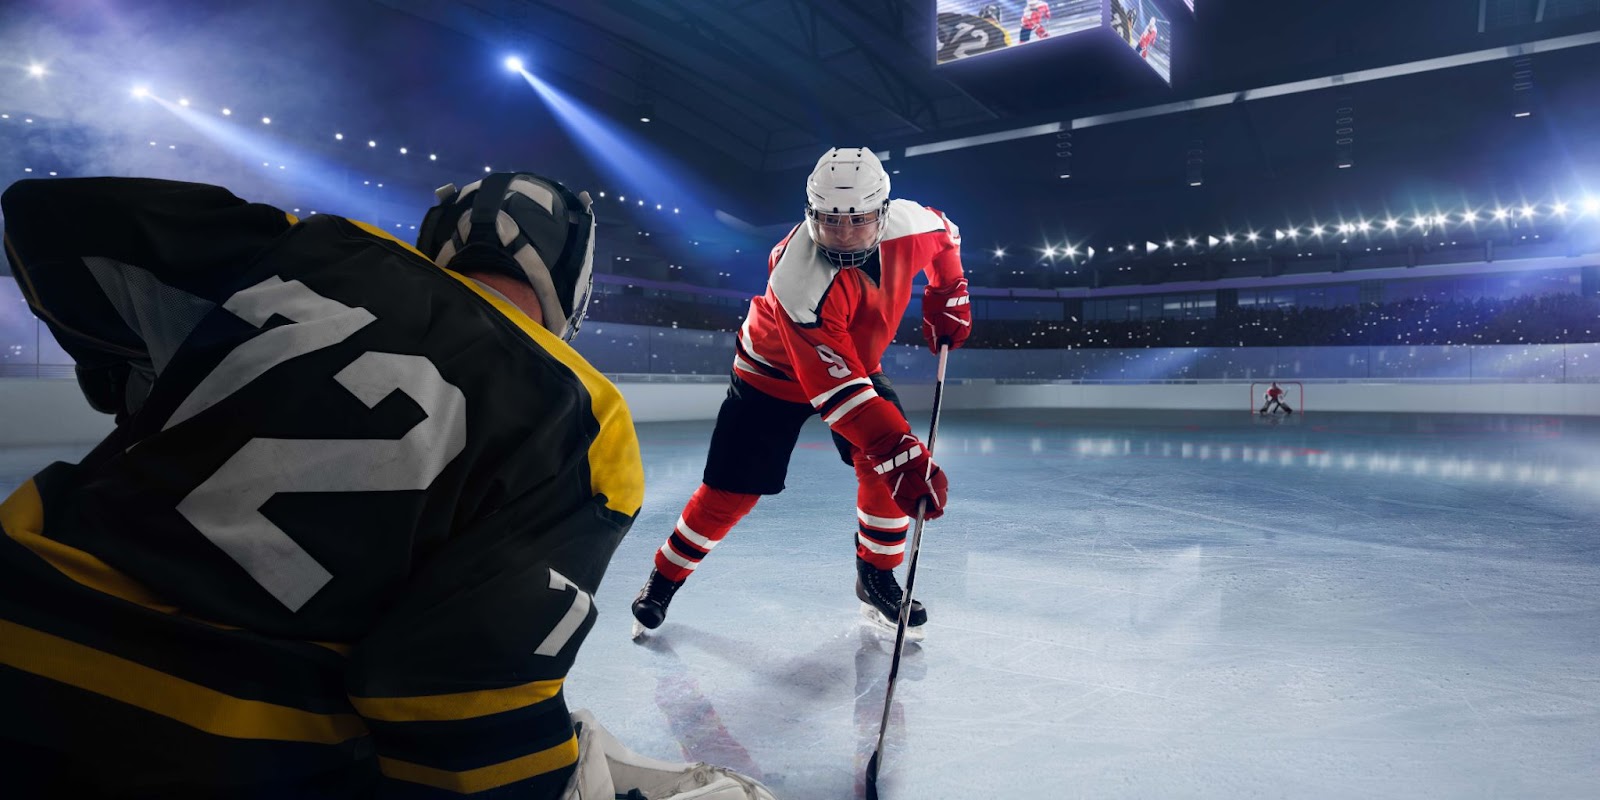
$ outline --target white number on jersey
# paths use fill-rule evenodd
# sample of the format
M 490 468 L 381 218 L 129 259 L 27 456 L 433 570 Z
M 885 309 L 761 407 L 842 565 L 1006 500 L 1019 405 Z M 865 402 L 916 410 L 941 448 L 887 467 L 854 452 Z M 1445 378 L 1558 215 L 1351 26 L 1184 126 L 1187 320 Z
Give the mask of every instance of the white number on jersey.
M 827 345 L 817 345 L 816 347 L 819 357 L 823 362 L 831 365 L 828 370 L 829 375 L 838 378 L 844 378 L 850 376 L 850 369 L 844 358 L 838 354 Z
M 446 381 L 431 361 L 420 356 L 365 351 L 331 378 L 370 409 L 397 389 L 421 406 L 427 416 L 399 439 L 252 439 L 178 504 L 177 511 L 291 611 L 296 611 L 332 578 L 325 568 L 259 510 L 277 493 L 424 490 L 466 446 L 466 400 L 459 389 Z M 376 320 L 367 309 L 349 307 L 317 293 L 302 283 L 274 277 L 234 294 L 223 307 L 258 328 L 276 314 L 293 321 L 254 337 L 232 350 L 180 405 L 163 428 L 171 428 L 228 397 L 278 364 L 336 345 Z
M 588 615 L 592 604 L 592 597 L 567 578 L 553 569 L 549 569 L 550 577 L 549 589 L 560 591 L 571 588 L 575 593 L 574 601 L 566 613 L 535 651 L 536 656 L 556 657 L 575 634 Z

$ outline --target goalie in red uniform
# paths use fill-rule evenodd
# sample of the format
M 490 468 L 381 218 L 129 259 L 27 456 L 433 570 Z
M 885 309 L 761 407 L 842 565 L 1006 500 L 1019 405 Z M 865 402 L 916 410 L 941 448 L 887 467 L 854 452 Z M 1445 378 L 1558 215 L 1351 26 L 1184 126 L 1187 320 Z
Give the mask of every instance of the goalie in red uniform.
M 1259 412 L 1262 415 L 1279 412 L 1289 415 L 1294 413 L 1293 409 L 1283 401 L 1284 390 L 1274 381 L 1265 394 L 1265 401 Z
M 929 282 L 923 293 L 923 332 L 932 350 L 942 341 L 957 349 L 969 336 L 971 319 L 966 283 L 959 259 L 960 230 L 939 212 L 907 200 L 889 200 L 890 177 L 870 149 L 833 149 L 823 155 L 807 182 L 806 219 L 770 252 L 768 291 L 755 299 L 737 339 L 730 387 L 718 415 L 701 486 L 689 500 L 671 535 L 656 553 L 652 573 L 632 606 L 637 634 L 661 625 L 673 594 L 761 496 L 781 493 L 801 427 L 813 414 L 823 417 L 843 458 L 857 471 L 856 591 L 870 620 L 894 628 L 903 593 L 892 571 L 903 560 L 907 530 L 920 501 L 927 500 L 927 520 L 943 514 L 948 481 L 912 430 L 879 362 L 907 308 L 915 273 L 926 272 Z M 908 635 L 919 637 L 927 612 L 914 602 Z

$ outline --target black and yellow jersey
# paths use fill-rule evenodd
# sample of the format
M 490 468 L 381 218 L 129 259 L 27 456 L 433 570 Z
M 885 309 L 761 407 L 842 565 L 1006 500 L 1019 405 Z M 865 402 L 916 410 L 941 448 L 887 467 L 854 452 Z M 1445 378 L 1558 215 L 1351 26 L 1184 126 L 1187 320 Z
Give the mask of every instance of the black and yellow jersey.
M 48 465 L 0 506 L 0 759 L 14 760 L 5 777 L 45 794 L 173 797 L 557 796 L 578 755 L 561 685 L 596 614 L 590 602 L 614 550 L 641 508 L 643 477 L 632 420 L 618 390 L 570 348 L 491 290 L 434 265 L 411 247 L 366 224 L 334 216 L 294 217 L 212 186 L 135 178 L 17 182 L 3 196 L 6 254 L 30 305 L 77 362 L 85 391 L 98 408 L 119 413 L 116 431 L 79 463 Z

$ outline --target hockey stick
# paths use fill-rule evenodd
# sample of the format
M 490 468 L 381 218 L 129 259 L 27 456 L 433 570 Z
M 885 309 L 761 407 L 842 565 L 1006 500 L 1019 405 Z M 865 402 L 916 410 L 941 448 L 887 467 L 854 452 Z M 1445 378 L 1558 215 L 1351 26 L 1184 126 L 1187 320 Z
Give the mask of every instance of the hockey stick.
M 887 685 L 883 712 L 876 747 L 867 767 L 865 785 L 868 800 L 878 800 L 877 781 L 892 704 L 895 683 L 900 665 L 912 606 L 912 598 L 920 541 L 925 520 L 926 499 L 919 504 L 909 551 L 906 584 L 899 612 L 895 643 Z M 932 459 L 937 435 L 949 350 L 948 343 L 941 341 L 934 393 L 930 430 L 927 442 L 928 458 Z

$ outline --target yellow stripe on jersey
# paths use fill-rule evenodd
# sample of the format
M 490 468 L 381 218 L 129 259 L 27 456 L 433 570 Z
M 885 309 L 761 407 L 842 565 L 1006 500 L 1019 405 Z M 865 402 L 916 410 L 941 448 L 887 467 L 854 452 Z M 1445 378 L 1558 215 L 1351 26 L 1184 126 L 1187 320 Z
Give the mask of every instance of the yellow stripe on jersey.
M 334 745 L 368 734 L 364 725 L 355 714 L 320 714 L 262 701 L 237 698 L 102 651 L 0 619 L 0 664 L 98 694 L 167 718 L 214 735 L 240 739 L 292 741 Z
M 42 500 L 34 481 L 30 478 L 0 505 L 0 525 L 11 538 L 37 555 L 71 580 L 92 589 L 159 612 L 171 614 L 178 612 L 176 607 L 162 600 L 146 587 L 91 554 L 43 536 L 44 518 Z
M 379 698 L 350 696 L 351 702 L 362 716 L 369 719 L 386 722 L 452 721 L 486 716 L 527 707 L 552 698 L 560 692 L 564 679 L 552 679 L 496 689 L 437 695 Z
M 473 281 L 445 268 L 443 271 L 477 294 L 532 338 L 543 349 L 558 360 L 578 377 L 590 396 L 592 410 L 600 425 L 599 433 L 589 447 L 588 458 L 592 492 L 605 495 L 607 507 L 630 517 L 638 513 L 642 505 L 644 478 L 635 429 L 625 401 L 617 388 L 565 342 L 532 320 L 517 307 L 485 291 Z
M 484 767 L 458 772 L 429 767 L 380 756 L 378 760 L 381 771 L 386 777 L 464 794 L 486 791 L 527 779 L 575 764 L 580 753 L 575 735 L 564 743 L 535 753 Z

